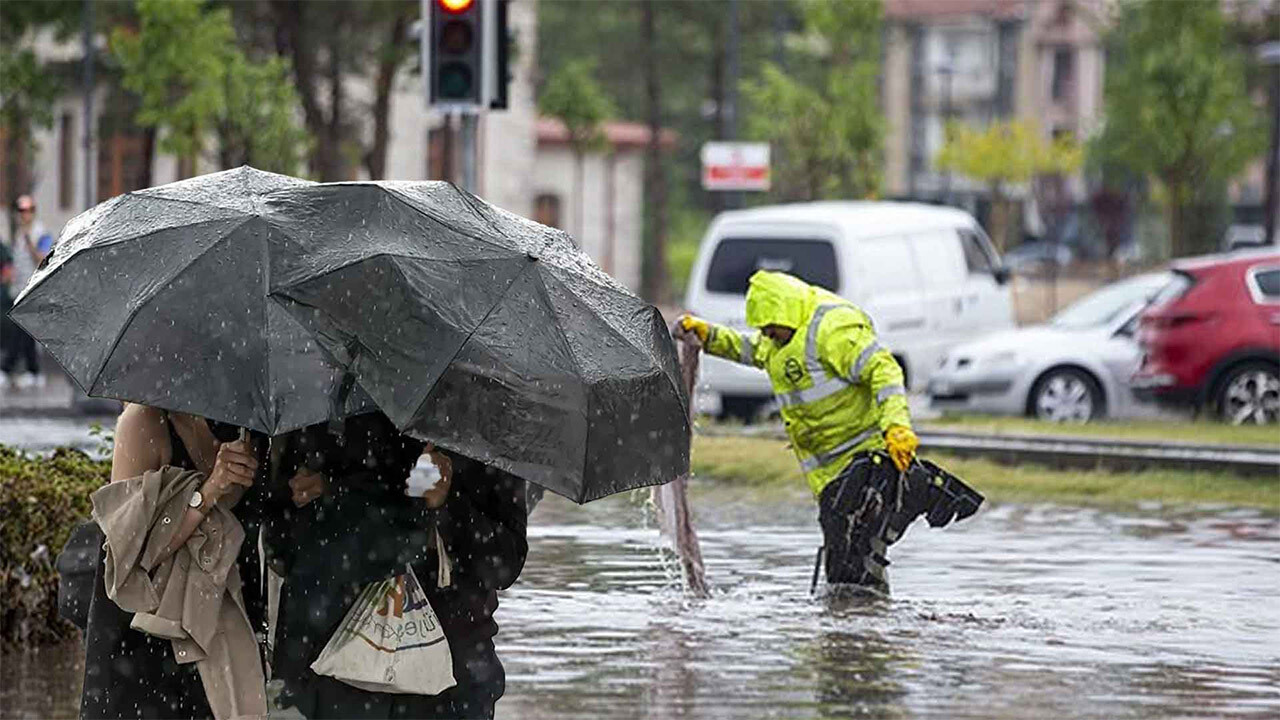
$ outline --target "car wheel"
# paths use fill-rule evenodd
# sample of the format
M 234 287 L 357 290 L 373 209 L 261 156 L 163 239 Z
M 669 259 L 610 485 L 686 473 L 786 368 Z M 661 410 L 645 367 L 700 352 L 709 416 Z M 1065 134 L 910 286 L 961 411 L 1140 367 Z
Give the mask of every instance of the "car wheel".
M 1031 412 L 1038 419 L 1056 422 L 1084 423 L 1101 417 L 1104 413 L 1104 400 L 1102 391 L 1095 379 L 1083 371 L 1070 368 L 1057 368 L 1046 373 L 1038 379 L 1032 390 L 1029 404 Z
M 1280 367 L 1263 362 L 1250 362 L 1230 370 L 1220 385 L 1217 401 L 1218 414 L 1223 421 L 1234 425 L 1249 424 L 1267 424 L 1280 422 Z

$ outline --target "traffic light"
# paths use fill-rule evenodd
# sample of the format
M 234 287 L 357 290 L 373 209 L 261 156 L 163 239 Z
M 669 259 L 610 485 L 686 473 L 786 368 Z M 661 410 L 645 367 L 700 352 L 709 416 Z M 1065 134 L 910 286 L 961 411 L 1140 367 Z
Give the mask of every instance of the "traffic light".
M 423 0 L 429 14 L 424 25 L 428 30 L 423 38 L 428 100 L 431 106 L 446 110 L 474 111 L 483 107 L 501 109 L 507 106 L 509 43 L 507 20 L 507 0 Z
M 431 3 L 429 84 L 430 102 L 434 105 L 475 108 L 482 104 L 483 76 L 483 4 L 477 0 L 435 0 Z

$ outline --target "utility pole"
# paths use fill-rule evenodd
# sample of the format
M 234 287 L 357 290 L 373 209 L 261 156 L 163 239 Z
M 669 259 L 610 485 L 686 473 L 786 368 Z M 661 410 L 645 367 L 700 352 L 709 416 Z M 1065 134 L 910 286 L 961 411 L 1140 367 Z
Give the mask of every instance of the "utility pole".
M 95 126 L 93 101 L 94 85 L 94 59 L 93 38 L 94 16 L 94 0 L 84 0 L 82 18 L 82 40 L 83 50 L 82 69 L 83 113 L 83 162 L 84 184 L 84 209 L 90 208 L 94 203 L 95 192 L 93 167 L 94 155 L 93 139 Z
M 461 112 L 460 116 L 461 134 L 461 186 L 467 191 L 473 194 L 477 192 L 477 128 L 478 115 L 474 112 Z
M 936 69 L 941 76 L 944 84 L 943 96 L 942 120 L 944 136 L 946 132 L 946 126 L 950 121 L 953 111 L 953 79 L 955 72 L 954 58 L 949 58 L 947 62 Z M 941 196 L 944 203 L 951 204 L 952 182 L 952 172 L 949 168 L 944 174 Z
M 728 0 L 728 12 L 726 40 L 727 44 L 726 55 L 726 79 L 724 120 L 726 140 L 736 140 L 738 136 L 738 100 L 740 32 L 739 31 L 738 0 Z M 744 204 L 742 191 L 725 192 L 724 204 L 727 209 L 741 208 Z
M 1258 54 L 1260 59 L 1270 75 L 1267 92 L 1271 109 L 1270 145 L 1265 170 L 1265 182 L 1263 208 L 1264 212 L 1265 242 L 1280 245 L 1280 186 L 1280 125 L 1280 42 L 1270 42 L 1263 45 Z

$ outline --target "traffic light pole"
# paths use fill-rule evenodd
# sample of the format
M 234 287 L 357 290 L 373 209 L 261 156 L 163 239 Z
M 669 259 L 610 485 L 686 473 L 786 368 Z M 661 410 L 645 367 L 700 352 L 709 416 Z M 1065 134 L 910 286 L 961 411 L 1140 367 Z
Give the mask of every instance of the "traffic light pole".
M 478 192 L 477 181 L 477 132 L 478 114 L 469 112 L 460 113 L 461 137 L 461 186 L 467 191 L 474 194 Z

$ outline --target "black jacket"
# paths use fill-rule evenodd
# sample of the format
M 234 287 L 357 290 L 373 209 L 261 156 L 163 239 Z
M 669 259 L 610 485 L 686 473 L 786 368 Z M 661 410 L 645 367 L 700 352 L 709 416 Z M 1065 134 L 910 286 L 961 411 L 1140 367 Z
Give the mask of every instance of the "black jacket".
M 424 445 L 399 433 L 383 415 L 375 414 L 349 420 L 341 445 L 331 436 L 313 434 L 311 440 L 298 443 L 303 451 L 290 459 L 272 494 L 277 520 L 267 535 L 276 570 L 287 572 L 272 663 L 274 676 L 286 679 L 286 703 L 295 704 L 308 718 L 464 715 L 491 705 L 502 693 L 505 678 L 492 641 L 499 628 L 492 617 L 498 605 L 497 591 L 510 586 L 519 577 L 527 552 L 524 480 L 456 455 L 450 493 L 444 506 L 432 511 L 422 499 L 405 496 L 407 478 Z M 312 673 L 309 667 L 337 628 L 364 584 L 396 575 L 410 561 L 449 641 L 458 687 L 434 697 L 369 693 Z M 307 462 L 324 467 L 332 482 L 329 494 L 299 510 L 284 504 L 288 490 L 282 486 L 297 465 Z M 437 588 L 438 571 L 435 551 L 426 548 L 433 527 L 438 527 L 453 567 L 450 587 Z M 464 702 L 471 712 L 454 711 Z

